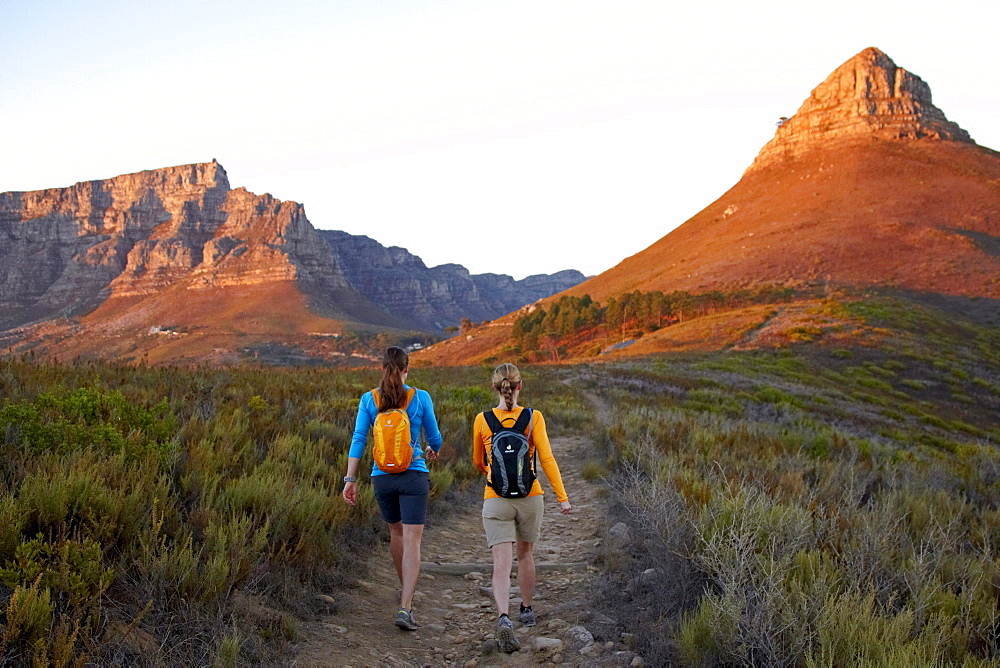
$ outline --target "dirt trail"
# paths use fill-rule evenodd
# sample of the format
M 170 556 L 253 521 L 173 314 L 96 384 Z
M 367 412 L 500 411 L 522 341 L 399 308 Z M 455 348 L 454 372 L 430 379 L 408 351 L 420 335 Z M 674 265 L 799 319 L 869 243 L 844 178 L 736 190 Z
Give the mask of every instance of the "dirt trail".
M 750 329 L 743 333 L 739 340 L 725 347 L 726 350 L 745 350 L 753 348 L 761 335 L 773 322 L 787 311 L 789 307 L 781 307 L 768 315 L 759 323 Z
M 590 601 L 597 569 L 593 565 L 607 521 L 600 482 L 585 482 L 581 470 L 587 462 L 598 458 L 590 441 L 577 437 L 553 439 L 553 446 L 574 512 L 567 516 L 561 515 L 550 487 L 542 474 L 546 503 L 542 537 L 534 549 L 539 572 L 534 604 L 539 623 L 533 628 L 520 627 L 516 613 L 520 599 L 516 579 L 512 581 L 511 614 L 522 649 L 510 656 L 496 651 L 493 635 L 496 616 L 490 588 L 491 557 L 484 538 L 481 520 L 481 497 L 471 498 L 466 507 L 456 508 L 444 519 L 429 516 L 422 544 L 423 567 L 412 609 L 421 629 L 414 632 L 402 632 L 392 624 L 398 603 L 398 582 L 385 546 L 371 556 L 369 576 L 352 590 L 338 594 L 338 612 L 305 627 L 291 666 L 349 665 L 414 666 L 555 665 L 643 665 L 640 658 L 626 648 L 614 630 L 616 621 L 591 608 Z

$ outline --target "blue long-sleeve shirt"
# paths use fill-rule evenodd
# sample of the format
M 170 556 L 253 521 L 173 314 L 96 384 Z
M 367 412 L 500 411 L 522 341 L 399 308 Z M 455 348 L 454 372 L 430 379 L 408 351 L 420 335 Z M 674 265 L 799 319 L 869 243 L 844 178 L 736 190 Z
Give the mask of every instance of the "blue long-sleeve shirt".
M 417 389 L 407 409 L 407 413 L 410 420 L 411 444 L 413 456 L 408 470 L 429 472 L 420 445 L 419 436 L 422 428 L 428 444 L 435 452 L 440 451 L 443 440 L 438 427 L 431 397 L 426 390 Z M 349 454 L 350 457 L 361 458 L 364 452 L 368 435 L 379 411 L 370 390 L 361 397 Z M 371 476 L 388 474 L 373 464 Z M 404 385 L 405 390 L 409 390 L 410 386 Z

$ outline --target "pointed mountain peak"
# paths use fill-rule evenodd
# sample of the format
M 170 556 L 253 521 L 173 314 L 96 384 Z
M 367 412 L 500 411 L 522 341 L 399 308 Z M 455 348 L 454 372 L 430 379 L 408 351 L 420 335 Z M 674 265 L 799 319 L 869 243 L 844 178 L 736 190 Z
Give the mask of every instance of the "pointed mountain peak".
M 850 66 L 854 63 L 864 63 L 873 64 L 878 63 L 877 67 L 886 68 L 897 68 L 892 59 L 880 49 L 872 46 L 864 49 L 843 64 L 839 69 Z
M 921 78 L 896 65 L 890 57 L 876 47 L 868 47 L 834 70 L 809 96 L 794 115 L 779 126 L 774 138 L 761 149 L 750 170 L 799 155 L 818 147 L 832 144 L 875 139 L 890 140 L 943 140 L 974 143 L 966 131 L 946 118 L 943 112 L 932 103 L 930 88 Z

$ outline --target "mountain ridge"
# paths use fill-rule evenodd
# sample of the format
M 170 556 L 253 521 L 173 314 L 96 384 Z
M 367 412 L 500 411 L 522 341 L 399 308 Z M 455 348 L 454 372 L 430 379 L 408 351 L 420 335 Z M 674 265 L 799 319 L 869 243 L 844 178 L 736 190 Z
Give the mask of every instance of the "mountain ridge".
M 581 282 L 587 278 L 577 270 L 565 270 L 549 275 L 534 275 L 517 280 L 506 274 L 472 274 L 461 264 L 446 264 L 427 267 L 419 257 L 398 246 L 385 247 L 370 237 L 333 230 L 319 230 L 320 235 L 328 242 L 349 283 L 367 297 L 392 312 L 402 311 L 429 329 L 441 330 L 450 323 L 457 324 L 464 318 L 473 321 L 488 320 Z
M 197 328 L 222 329 L 235 336 L 257 311 L 275 310 L 294 323 L 314 322 L 317 316 L 328 320 L 321 330 L 336 333 L 346 328 L 406 330 L 434 333 L 459 324 L 463 318 L 488 319 L 546 295 L 545 280 L 521 282 L 499 275 L 473 276 L 457 264 L 427 269 L 420 259 L 399 248 L 393 253 L 409 255 L 409 268 L 390 262 L 384 266 L 385 291 L 360 290 L 371 282 L 364 263 L 377 260 L 382 246 L 373 240 L 361 243 L 346 233 L 330 244 L 331 231 L 318 231 L 309 220 L 302 204 L 231 187 L 226 170 L 216 160 L 81 182 L 69 187 L 0 194 L 0 252 L 7 260 L 0 269 L 0 329 L 8 345 L 73 354 L 94 347 L 73 342 L 80 334 L 108 332 L 101 319 L 127 324 L 114 337 L 136 338 L 144 330 L 171 322 L 171 311 L 184 312 L 184 302 L 199 303 Z M 582 273 L 562 272 L 548 283 L 555 292 L 583 279 Z M 398 290 L 401 277 L 414 283 L 416 289 Z M 279 308 L 268 300 L 279 296 L 285 303 Z M 358 265 L 349 280 L 344 267 Z M 213 310 L 223 315 L 213 324 Z M 266 286 L 288 284 L 288 290 Z

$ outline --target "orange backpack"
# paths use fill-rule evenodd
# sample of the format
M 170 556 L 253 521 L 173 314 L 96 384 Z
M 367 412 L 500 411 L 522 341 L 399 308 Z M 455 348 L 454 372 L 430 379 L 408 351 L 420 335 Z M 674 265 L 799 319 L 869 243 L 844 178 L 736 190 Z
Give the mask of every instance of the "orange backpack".
M 415 388 L 407 389 L 406 400 L 402 408 L 394 408 L 378 413 L 373 426 L 373 456 L 376 466 L 382 471 L 388 473 L 399 473 L 408 470 L 412 459 L 413 450 L 411 444 L 410 422 L 407 409 L 416 392 Z M 377 389 L 372 389 L 372 397 L 377 408 L 379 404 L 379 394 Z

